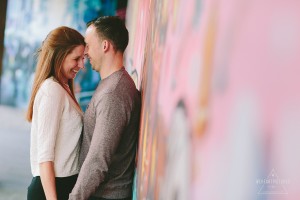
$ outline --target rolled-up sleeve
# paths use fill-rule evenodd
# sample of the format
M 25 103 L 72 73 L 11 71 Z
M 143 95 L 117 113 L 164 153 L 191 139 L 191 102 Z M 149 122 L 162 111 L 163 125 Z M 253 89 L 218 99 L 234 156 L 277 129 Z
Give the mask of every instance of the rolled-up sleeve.
M 54 161 L 55 149 L 56 138 L 59 130 L 60 124 L 61 119 L 63 111 L 63 106 L 64 94 L 60 91 L 55 89 L 55 88 L 49 88 L 50 90 L 42 94 L 41 100 L 38 109 L 38 124 L 37 128 L 38 134 L 37 140 L 38 150 L 38 163 L 49 161 Z

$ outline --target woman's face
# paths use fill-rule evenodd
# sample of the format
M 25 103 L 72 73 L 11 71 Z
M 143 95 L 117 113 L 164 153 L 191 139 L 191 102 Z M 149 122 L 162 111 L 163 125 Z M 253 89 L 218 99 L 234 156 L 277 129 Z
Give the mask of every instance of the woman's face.
M 68 54 L 62 64 L 61 72 L 62 74 L 62 81 L 65 83 L 67 83 L 69 79 L 74 79 L 79 71 L 79 70 L 84 68 L 84 53 L 85 47 L 84 45 L 80 45 L 80 46 L 75 47 L 72 52 Z

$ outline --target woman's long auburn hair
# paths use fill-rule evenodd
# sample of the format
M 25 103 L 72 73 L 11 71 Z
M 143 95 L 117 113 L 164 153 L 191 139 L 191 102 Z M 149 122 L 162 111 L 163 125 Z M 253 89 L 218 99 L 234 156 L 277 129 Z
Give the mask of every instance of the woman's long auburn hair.
M 60 81 L 62 76 L 61 69 L 63 62 L 68 54 L 71 53 L 74 48 L 81 45 L 85 46 L 84 37 L 77 31 L 71 28 L 65 26 L 61 26 L 51 31 L 46 38 L 37 52 L 37 63 L 34 81 L 31 95 L 27 112 L 27 119 L 30 123 L 32 121 L 34 100 L 39 89 L 43 82 L 48 78 L 52 76 L 64 87 L 63 83 Z M 74 95 L 73 80 L 69 80 L 68 83 L 71 92 L 70 96 L 71 95 L 75 102 L 79 105 Z

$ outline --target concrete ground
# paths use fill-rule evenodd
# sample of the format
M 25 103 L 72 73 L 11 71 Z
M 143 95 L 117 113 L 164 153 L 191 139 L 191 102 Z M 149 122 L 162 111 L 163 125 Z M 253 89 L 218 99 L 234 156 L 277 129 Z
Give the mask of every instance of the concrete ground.
M 25 111 L 23 110 L 13 108 L 0 105 L 0 200 L 26 200 L 27 188 L 30 183 L 32 177 L 30 169 L 30 125 L 25 119 Z

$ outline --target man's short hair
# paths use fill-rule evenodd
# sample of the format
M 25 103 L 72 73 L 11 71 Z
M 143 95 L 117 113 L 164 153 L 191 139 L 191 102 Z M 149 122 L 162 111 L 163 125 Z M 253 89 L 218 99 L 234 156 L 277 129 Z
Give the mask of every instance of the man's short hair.
M 93 20 L 87 23 L 87 28 L 91 25 L 95 26 L 95 27 L 100 38 L 109 40 L 113 45 L 113 46 L 116 51 L 120 51 L 123 53 L 128 45 L 129 37 L 128 31 L 123 20 L 116 16 L 104 16 Z

